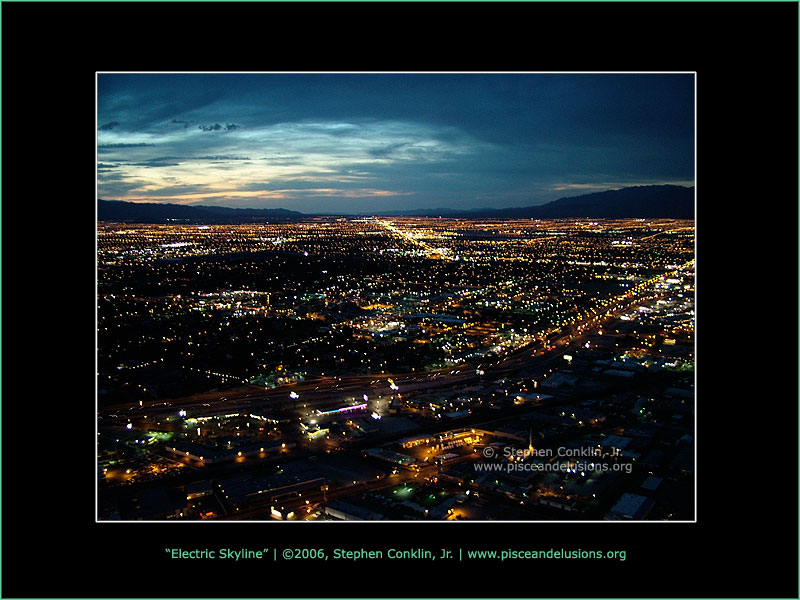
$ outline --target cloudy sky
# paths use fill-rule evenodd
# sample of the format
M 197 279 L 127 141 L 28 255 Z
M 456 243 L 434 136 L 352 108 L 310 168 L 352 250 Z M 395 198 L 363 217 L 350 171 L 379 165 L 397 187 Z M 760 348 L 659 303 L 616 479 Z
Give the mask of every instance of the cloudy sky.
M 267 208 L 283 207 L 307 213 L 350 213 L 422 208 L 496 208 L 539 204 L 561 197 L 633 185 L 670 183 L 692 186 L 694 182 L 694 76 L 687 74 L 101 74 L 97 76 L 97 161 L 98 197 L 113 200 Z

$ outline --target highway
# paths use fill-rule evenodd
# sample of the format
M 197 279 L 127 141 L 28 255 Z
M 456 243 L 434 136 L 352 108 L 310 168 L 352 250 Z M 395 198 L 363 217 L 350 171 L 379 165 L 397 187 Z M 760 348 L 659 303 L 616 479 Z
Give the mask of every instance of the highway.
M 121 405 L 103 408 L 98 415 L 103 418 L 115 415 L 132 419 L 145 415 L 156 419 L 177 416 L 178 410 L 186 410 L 188 417 L 203 415 L 245 413 L 261 414 L 292 413 L 298 418 L 316 410 L 327 410 L 363 402 L 363 396 L 367 395 L 371 403 L 368 410 L 375 410 L 375 400 L 388 398 L 397 393 L 437 391 L 462 387 L 481 382 L 492 381 L 516 373 L 521 373 L 526 377 L 539 378 L 571 348 L 582 345 L 587 336 L 634 305 L 658 297 L 658 290 L 643 293 L 644 289 L 670 274 L 664 274 L 638 284 L 628 292 L 606 302 L 593 312 L 563 328 L 558 335 L 539 348 L 540 340 L 515 349 L 498 360 L 475 364 L 465 364 L 449 369 L 411 374 L 357 374 L 340 377 L 327 376 L 266 390 L 254 387 L 210 393 L 174 400 Z M 389 378 L 400 388 L 396 392 L 389 387 Z M 481 376 L 475 371 L 478 365 L 485 373 Z M 695 261 L 690 261 L 674 272 L 691 265 Z M 288 395 L 293 392 L 299 397 L 295 400 Z
M 396 486 L 408 481 L 421 480 L 436 474 L 436 469 L 434 465 L 427 465 L 416 471 L 402 469 L 396 474 L 366 482 L 342 486 L 324 491 L 319 491 L 304 493 L 301 497 L 272 502 L 268 501 L 258 506 L 254 506 L 245 510 L 235 511 L 220 517 L 221 520 L 245 520 L 270 518 L 270 506 L 275 506 L 283 509 L 298 512 L 303 511 L 307 514 L 314 511 L 321 504 L 356 493 L 373 492 Z

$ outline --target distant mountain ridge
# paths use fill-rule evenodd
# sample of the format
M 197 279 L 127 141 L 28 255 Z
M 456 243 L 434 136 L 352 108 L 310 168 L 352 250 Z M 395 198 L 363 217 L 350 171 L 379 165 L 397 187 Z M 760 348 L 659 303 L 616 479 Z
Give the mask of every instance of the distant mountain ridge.
M 546 219 L 571 218 L 667 218 L 694 219 L 694 188 L 674 185 L 653 185 L 651 186 L 636 186 L 575 196 L 563 197 L 542 205 L 496 209 L 487 208 L 466 210 L 441 209 L 398 211 L 391 211 L 393 215 L 414 216 L 473 218 L 523 218 Z
M 111 201 L 98 199 L 97 221 L 116 221 L 136 223 L 152 223 L 159 224 L 175 222 L 202 223 L 214 223 L 269 222 L 290 221 L 305 218 L 302 213 L 282 208 L 268 209 L 233 208 L 197 205 L 193 206 L 165 203 L 140 203 L 121 201 Z
M 661 218 L 694 219 L 694 188 L 674 185 L 652 185 L 648 186 L 637 186 L 562 198 L 538 206 L 461 210 L 446 208 L 396 210 L 361 214 L 374 214 L 379 215 L 466 218 L 558 219 L 563 218 Z M 109 201 L 99 199 L 98 204 L 98 220 L 138 223 L 168 223 L 175 222 L 200 223 L 235 223 L 288 222 L 306 219 L 312 215 L 281 208 L 267 209 L 231 208 L 215 206 Z M 336 213 L 341 216 L 347 213 Z
M 477 214 L 519 218 L 670 218 L 694 219 L 694 187 L 687 187 L 672 185 L 654 185 L 652 186 L 637 186 L 570 197 L 564 197 L 540 206 L 501 209 Z

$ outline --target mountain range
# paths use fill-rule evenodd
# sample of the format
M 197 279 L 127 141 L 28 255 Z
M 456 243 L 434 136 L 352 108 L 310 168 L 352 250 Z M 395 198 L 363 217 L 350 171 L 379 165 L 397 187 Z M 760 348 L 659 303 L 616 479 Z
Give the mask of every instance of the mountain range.
M 488 208 L 463 210 L 441 209 L 402 211 L 393 211 L 392 215 L 413 216 L 435 216 L 465 218 L 507 218 L 522 219 L 526 218 L 541 219 L 576 218 L 671 218 L 694 219 L 694 187 L 687 187 L 672 185 L 653 185 L 651 186 L 636 186 L 619 189 L 561 198 L 541 205 L 495 209 Z
M 694 219 L 694 187 L 687 187 L 671 185 L 658 186 L 638 186 L 593 193 L 572 197 L 564 197 L 540 206 L 503 209 L 499 210 L 500 216 L 522 218 L 655 218 L 673 218 Z
M 299 220 L 305 217 L 302 213 L 282 208 L 268 209 L 233 208 L 198 205 L 191 206 L 165 203 L 138 203 L 122 201 L 111 201 L 98 199 L 97 221 L 116 221 L 136 223 L 152 223 L 161 224 L 173 222 L 226 224 L 231 223 L 282 222 Z
M 472 218 L 556 219 L 561 218 L 671 218 L 694 219 L 694 187 L 670 185 L 645 185 L 561 198 L 542 205 L 496 209 L 474 209 L 460 210 L 449 208 L 421 209 L 372 213 L 385 215 Z M 266 209 L 233 208 L 198 205 L 192 206 L 169 204 L 98 200 L 98 221 L 117 221 L 139 223 L 167 223 L 172 222 L 201 223 L 245 223 L 298 221 L 310 216 L 296 211 L 280 208 Z

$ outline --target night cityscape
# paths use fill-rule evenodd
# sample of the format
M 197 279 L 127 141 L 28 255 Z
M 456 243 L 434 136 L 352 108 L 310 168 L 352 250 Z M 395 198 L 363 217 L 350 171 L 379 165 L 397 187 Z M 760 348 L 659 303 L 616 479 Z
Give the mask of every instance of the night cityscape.
M 483 77 L 448 75 L 437 82 L 412 76 L 392 92 L 421 102 L 410 108 L 384 91 L 387 75 L 367 83 L 355 76 L 235 76 L 229 98 L 219 90 L 221 75 L 203 78 L 209 106 L 197 107 L 198 75 L 98 75 L 97 370 L 97 520 L 102 521 L 174 520 L 347 521 L 691 521 L 695 520 L 695 250 L 693 168 L 693 78 L 689 75 L 605 76 L 505 75 L 492 82 L 498 101 L 487 100 Z M 453 113 L 509 111 L 515 122 L 455 127 L 429 101 L 451 87 L 459 103 Z M 322 90 L 341 99 L 325 121 L 312 119 Z M 282 104 L 284 93 L 305 89 L 291 106 Z M 277 104 L 260 114 L 253 107 L 266 97 Z M 537 134 L 537 143 L 503 140 Z M 365 111 L 360 118 L 342 116 L 345 109 Z
M 798 185 L 798 3 L 263 3 L 35 3 L 25 0 L 0 4 L 7 59 L 3 63 L 4 351 L 2 497 L 2 598 L 761 598 L 798 598 Z

